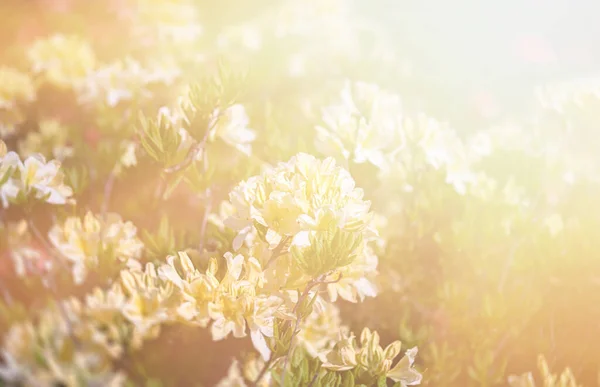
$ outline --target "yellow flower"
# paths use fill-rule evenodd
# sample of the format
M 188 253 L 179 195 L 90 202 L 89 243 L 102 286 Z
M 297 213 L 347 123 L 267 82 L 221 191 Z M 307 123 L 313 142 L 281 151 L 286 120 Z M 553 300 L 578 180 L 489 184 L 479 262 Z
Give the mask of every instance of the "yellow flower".
M 87 319 L 88 323 L 85 327 L 85 333 L 88 337 L 89 341 L 93 342 L 104 349 L 112 358 L 119 358 L 123 352 L 123 345 L 127 339 L 127 325 L 125 319 L 122 314 L 123 309 L 126 304 L 126 298 L 121 287 L 117 285 L 107 290 L 96 288 L 89 294 L 85 298 L 85 307 L 83 312 Z
M 127 298 L 122 310 L 123 316 L 134 326 L 134 346 L 139 346 L 143 340 L 157 337 L 160 331 L 161 324 L 174 321 L 174 311 L 178 304 L 179 298 L 173 284 L 160 279 L 153 264 L 147 263 L 144 270 L 121 270 L 120 283 Z
M 153 96 L 148 86 L 158 83 L 170 85 L 180 74 L 179 70 L 165 61 L 161 61 L 143 64 L 130 57 L 126 57 L 101 67 L 90 73 L 83 82 L 78 91 L 79 103 L 86 104 L 101 103 L 113 108 L 123 101 L 128 101 L 135 98 L 146 99 Z
M 510 375 L 508 378 L 508 382 L 510 387 L 534 387 L 536 386 L 531 372 L 527 372 L 519 376 L 514 375 Z
M 79 217 L 68 217 L 62 225 L 54 225 L 49 231 L 48 236 L 51 242 L 61 254 L 73 263 L 73 275 L 76 283 L 82 283 L 86 278 L 88 269 L 95 268 L 99 264 L 107 264 L 112 258 L 131 266 L 135 266 L 144 246 L 136 235 L 138 229 L 130 222 L 123 222 L 118 214 L 107 214 L 106 220 L 101 219 L 88 212 L 82 221 Z M 108 262 L 101 262 L 101 259 L 108 260 Z
M 392 157 L 404 147 L 403 109 L 399 97 L 382 90 L 376 85 L 363 82 L 353 82 L 347 80 L 341 93 L 341 100 L 339 104 L 326 107 L 323 112 L 323 120 L 325 125 L 316 127 L 317 134 L 316 145 L 318 149 L 326 155 L 335 156 L 358 163 L 368 162 L 381 169 L 388 169 Z
M 333 348 L 326 356 L 323 365 L 324 368 L 335 371 L 345 371 L 350 370 L 357 366 L 357 350 L 355 342 L 355 337 L 351 332 L 348 336 L 344 336 L 335 344 Z
M 251 143 L 255 140 L 256 136 L 255 132 L 248 127 L 249 123 L 249 118 L 243 105 L 235 104 L 222 111 L 216 110 L 213 114 L 212 122 L 208 125 L 213 129 L 209 135 L 212 142 L 217 137 L 246 155 L 250 155 L 251 151 Z
M 571 368 L 566 368 L 562 373 L 558 375 L 551 372 L 544 356 L 539 354 L 538 359 L 538 368 L 540 372 L 543 386 L 550 387 L 582 387 L 576 380 Z M 529 372 L 519 376 L 511 375 L 508 378 L 509 387 L 535 387 L 536 385 L 532 374 Z
M 233 359 L 232 363 L 229 368 L 226 376 L 219 381 L 216 387 L 247 387 L 246 381 L 255 381 L 265 364 L 263 360 L 251 353 L 243 357 L 241 364 L 237 359 Z M 269 373 L 266 373 L 256 385 L 259 387 L 267 387 L 271 385 L 271 378 Z
M 27 75 L 9 67 L 0 66 L 0 137 L 4 137 L 14 134 L 17 125 L 23 122 L 25 118 L 23 113 L 18 107 L 17 103 L 21 101 L 28 102 L 34 100 L 36 91 L 33 82 Z
M 72 189 L 64 184 L 64 175 L 60 168 L 60 162 L 53 160 L 46 162 L 46 160 L 41 154 L 34 154 L 22 162 L 16 153 L 10 152 L 0 160 L 0 171 L 5 170 L 10 167 L 15 171 L 10 179 L 3 185 L 3 201 L 7 198 L 12 199 L 16 199 L 19 194 L 25 195 L 29 195 L 37 199 L 53 204 L 65 204 L 70 196 L 72 196 Z
M 321 304 L 322 308 L 314 310 L 303 323 L 302 328 L 297 335 L 298 343 L 303 346 L 309 355 L 313 357 L 319 357 L 323 354 L 330 351 L 337 340 L 338 336 L 345 333 L 347 328 L 341 325 L 341 320 L 339 310 L 334 304 L 327 302 L 319 297 L 316 303 Z
M 329 353 L 325 357 L 324 368 L 334 371 L 344 371 L 353 370 L 354 376 L 357 383 L 371 385 L 377 381 L 380 377 L 384 376 L 398 382 L 403 386 L 420 385 L 423 376 L 412 367 L 417 353 L 416 347 L 406 351 L 405 356 L 392 367 L 393 362 L 400 352 L 401 344 L 398 340 L 390 344 L 384 349 L 379 345 L 379 336 L 377 332 L 373 332 L 364 327 L 360 337 L 360 345 L 356 344 L 354 335 L 343 336 Z
M 124 386 L 124 375 L 113 371 L 111 361 L 96 349 L 95 343 L 85 340 L 85 336 L 78 336 L 87 322 L 81 315 L 82 311 L 81 305 L 75 299 L 43 311 L 36 323 L 26 322 L 12 326 L 5 339 L 2 352 L 6 363 L 0 366 L 0 377 L 7 382 L 21 383 L 27 386 L 48 386 L 61 385 L 76 387 L 83 385 L 94 386 Z
M 260 176 L 253 177 L 235 187 L 230 194 L 230 200 L 238 213 L 228 219 L 226 223 L 229 227 L 241 231 L 239 235 L 245 237 L 249 233 L 254 222 L 266 228 L 267 241 L 273 249 L 281 240 L 283 236 L 295 238 L 297 244 L 305 243 L 308 238 L 308 230 L 323 230 L 332 225 L 348 231 L 359 231 L 368 227 L 370 202 L 363 200 L 363 191 L 356 187 L 353 179 L 347 171 L 335 165 L 335 161 L 331 158 L 321 161 L 308 154 L 300 153 L 288 162 L 280 164 Z M 241 240 L 234 242 L 234 248 L 241 246 Z
M 193 265 L 187 253 L 183 252 L 179 252 L 177 257 L 173 256 L 167 257 L 167 263 L 159 267 L 158 272 L 160 278 L 173 284 L 181 293 L 181 302 L 176 311 L 177 316 L 184 321 L 188 322 L 192 322 L 203 327 L 207 326 L 210 320 L 209 311 L 209 304 L 214 299 L 216 290 L 220 283 L 215 276 L 216 272 L 216 266 L 214 261 L 209 264 L 209 268 L 205 274 L 199 272 Z
M 63 127 L 59 121 L 50 119 L 51 120 L 44 120 L 39 123 L 39 131 L 30 131 L 24 139 L 19 142 L 19 152 L 22 157 L 28 157 L 38 153 L 49 155 L 60 161 L 72 156 L 74 152 L 73 146 L 66 145 L 69 139 L 69 132 L 67 128 Z
M 141 0 L 137 2 L 136 18 L 134 25 L 140 34 L 154 36 L 158 38 L 159 42 L 163 42 L 180 45 L 186 43 L 193 43 L 202 34 L 203 28 L 198 22 L 197 10 L 193 5 L 185 1 L 169 1 L 169 2 L 150 0 Z
M 405 352 L 405 355 L 393 368 L 388 371 L 387 376 L 396 382 L 400 382 L 402 386 L 419 385 L 422 380 L 422 375 L 412 367 L 418 351 L 416 347 L 413 347 Z
M 84 79 L 93 69 L 95 65 L 95 56 L 93 50 L 86 41 L 76 36 L 67 36 L 58 34 L 36 41 L 29 49 L 27 54 L 33 72 L 43 74 L 46 80 L 51 83 L 61 87 L 79 87 Z
M 200 273 L 193 265 L 186 253 L 180 251 L 177 257 L 169 256 L 166 263 L 158 269 L 159 277 L 179 290 L 181 298 L 176 313 L 179 319 L 205 326 L 212 321 L 211 328 L 212 340 L 221 340 L 232 334 L 236 337 L 246 337 L 246 328 L 249 328 L 254 346 L 264 359 L 268 359 L 270 353 L 264 337 L 272 337 L 274 320 L 283 304 L 283 300 L 278 297 L 258 294 L 264 283 L 263 271 L 259 262 L 253 257 L 247 258 L 239 254 L 235 256 L 228 252 L 224 256 L 228 268 L 220 282 L 216 277 L 218 266 L 216 260 L 211 258 L 206 273 Z
M 229 366 L 227 375 L 219 381 L 216 385 L 216 387 L 247 387 L 247 385 L 238 360 L 234 358 L 230 366 Z

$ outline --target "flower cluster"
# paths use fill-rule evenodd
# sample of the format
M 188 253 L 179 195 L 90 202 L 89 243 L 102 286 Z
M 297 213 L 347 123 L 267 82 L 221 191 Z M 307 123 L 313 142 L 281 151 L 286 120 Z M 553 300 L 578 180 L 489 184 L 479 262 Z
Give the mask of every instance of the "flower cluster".
M 551 373 L 546 360 L 541 354 L 538 358 L 538 368 L 541 374 L 543 386 L 548 387 L 579 387 L 583 386 L 577 382 L 571 369 L 567 368 L 559 375 Z M 519 376 L 512 375 L 508 377 L 509 387 L 535 387 L 536 385 L 533 375 L 530 371 Z
M 87 319 L 79 302 L 72 300 L 43 311 L 35 323 L 29 321 L 12 326 L 5 339 L 2 353 L 6 363 L 0 366 L 0 375 L 3 380 L 13 385 L 44 386 L 64 385 L 69 386 L 108 386 L 115 387 L 124 385 L 124 375 L 113 371 L 110 358 L 94 340 L 94 335 L 88 330 Z
M 24 114 L 19 105 L 20 102 L 30 102 L 35 99 L 36 90 L 33 82 L 28 75 L 10 67 L 0 66 L 0 85 L 3 85 L 0 89 L 0 136 L 4 137 L 15 133 L 18 125 L 24 121 Z
M 177 68 L 167 63 L 153 63 L 143 64 L 131 58 L 113 62 L 98 68 L 88 74 L 78 89 L 79 99 L 82 104 L 104 104 L 109 107 L 113 108 L 125 102 L 137 99 L 149 99 L 152 95 L 149 86 L 160 84 L 170 85 L 180 74 Z
M 326 301 L 322 299 L 317 299 L 315 307 L 312 313 L 306 318 L 303 328 L 297 335 L 297 340 L 300 346 L 312 357 L 321 357 L 329 352 L 336 343 L 338 338 L 349 333 L 347 327 L 342 325 L 340 314 L 339 310 L 335 304 Z
M 236 186 L 230 194 L 230 200 L 236 210 L 236 214 L 226 220 L 226 224 L 239 232 L 233 243 L 234 249 L 239 249 L 249 233 L 255 232 L 271 252 L 288 248 L 291 254 L 284 257 L 292 262 L 275 265 L 277 274 L 273 278 L 283 286 L 293 289 L 315 277 L 323 276 L 329 279 L 338 277 L 340 281 L 332 285 L 330 291 L 333 300 L 338 295 L 350 301 L 376 294 L 374 287 L 366 278 L 376 271 L 377 259 L 370 250 L 368 243 L 376 239 L 377 235 L 371 224 L 370 202 L 363 199 L 363 190 L 355 187 L 353 179 L 347 171 L 337 165 L 333 159 L 320 160 L 308 154 L 299 154 L 286 163 L 282 163 L 260 175 L 252 177 Z
M 453 186 L 460 195 L 473 190 L 481 190 L 480 186 L 487 183 L 486 176 L 473 170 L 473 164 L 481 157 L 475 152 L 468 152 L 467 147 L 452 129 L 446 125 L 422 114 L 409 114 L 403 106 L 400 97 L 371 83 L 346 81 L 340 95 L 340 101 L 323 109 L 322 120 L 324 124 L 316 126 L 315 146 L 322 154 L 335 157 L 339 160 L 356 164 L 370 163 L 378 169 L 381 180 L 399 180 L 409 189 L 406 182 L 411 172 L 416 169 L 428 167 L 445 172 L 445 182 Z M 475 147 L 482 141 L 474 142 Z
M 74 147 L 68 144 L 69 133 L 69 129 L 63 125 L 57 120 L 51 119 L 39 122 L 39 131 L 32 131 L 28 132 L 25 138 L 19 142 L 19 153 L 22 157 L 26 158 L 37 153 L 45 155 L 52 155 L 53 158 L 61 162 L 68 158 L 73 156 L 74 152 Z
M 353 371 L 355 381 L 359 384 L 368 385 L 374 385 L 382 375 L 395 381 L 400 382 L 402 386 L 419 385 L 423 376 L 412 367 L 417 353 L 416 347 L 407 350 L 404 357 L 393 366 L 393 361 L 401 351 L 401 344 L 398 340 L 390 344 L 384 349 L 379 344 L 379 335 L 365 327 L 362 332 L 360 338 L 360 345 L 356 344 L 354 334 L 343 337 L 327 355 L 323 367 L 335 371 Z
M 65 204 L 72 195 L 72 189 L 64 184 L 64 175 L 60 168 L 61 164 L 55 160 L 47 161 L 41 154 L 35 154 L 22 161 L 17 153 L 13 152 L 8 152 L 5 144 L 0 139 L 0 197 L 3 207 L 8 207 L 10 201 L 22 201 L 29 198 L 40 200 L 52 204 Z
M 368 162 L 381 169 L 387 169 L 392 162 L 395 154 L 401 150 L 404 144 L 403 107 L 398 96 L 380 89 L 377 85 L 361 82 L 353 83 L 346 81 L 340 95 L 340 102 L 323 109 L 323 125 L 317 126 L 316 146 L 322 153 L 359 163 Z
M 58 34 L 47 38 L 36 41 L 29 49 L 27 54 L 33 73 L 39 74 L 48 82 L 53 85 L 66 88 L 73 87 L 78 87 L 88 74 L 92 71 L 96 64 L 96 60 L 94 52 L 88 43 L 79 37 Z
M 124 263 L 131 267 L 139 266 L 138 258 L 140 258 L 143 249 L 143 245 L 136 235 L 138 229 L 130 222 L 123 222 L 118 214 L 108 214 L 104 217 L 99 217 L 88 211 L 83 218 L 75 217 L 69 217 L 61 224 L 53 225 L 48 234 L 49 240 L 59 253 L 67 259 L 73 266 L 73 276 L 75 283 L 82 283 L 90 270 L 94 270 L 101 266 L 106 267 L 118 262 Z
M 253 257 L 246 258 L 242 255 L 226 253 L 224 257 L 227 269 L 225 275 L 219 280 L 216 275 L 219 268 L 216 259 L 211 259 L 205 273 L 200 273 L 193 265 L 186 253 L 179 252 L 178 257 L 172 256 L 168 257 L 168 264 L 162 266 L 158 269 L 160 277 L 173 284 L 180 292 L 182 301 L 177 310 L 177 315 L 184 321 L 206 327 L 210 321 L 213 340 L 222 340 L 231 334 L 235 337 L 245 337 L 248 329 L 254 345 L 266 361 L 270 357 L 270 352 L 266 344 L 265 337 L 273 337 L 273 324 L 275 317 L 284 315 L 283 300 L 276 297 L 260 293 L 264 283 L 264 277 L 260 263 Z
M 4 234 L 0 246 L 9 251 L 8 255 L 10 255 L 16 275 L 22 278 L 28 275 L 36 275 L 48 273 L 52 268 L 52 261 L 38 243 L 35 242 L 30 232 L 27 221 L 22 220 L 18 222 L 10 222 L 6 224 L 0 223 L 0 231 Z

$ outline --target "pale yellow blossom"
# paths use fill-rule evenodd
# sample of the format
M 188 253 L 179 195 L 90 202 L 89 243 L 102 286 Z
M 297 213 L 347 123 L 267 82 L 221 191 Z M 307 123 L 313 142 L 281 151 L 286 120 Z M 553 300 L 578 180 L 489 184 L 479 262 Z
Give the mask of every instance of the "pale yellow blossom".
M 46 38 L 35 41 L 26 53 L 33 72 L 42 74 L 47 81 L 61 87 L 79 87 L 85 78 L 93 69 L 96 62 L 95 55 L 92 49 L 86 41 L 79 37 L 57 34 Z
M 76 283 L 82 283 L 85 279 L 89 270 L 101 265 L 111 264 L 114 259 L 126 264 L 135 266 L 143 248 L 143 244 L 137 237 L 137 228 L 130 222 L 123 222 L 118 214 L 107 214 L 105 219 L 96 216 L 89 211 L 83 219 L 76 217 L 69 217 L 61 224 L 56 224 L 50 229 L 48 236 L 54 247 L 73 264 L 73 275 Z

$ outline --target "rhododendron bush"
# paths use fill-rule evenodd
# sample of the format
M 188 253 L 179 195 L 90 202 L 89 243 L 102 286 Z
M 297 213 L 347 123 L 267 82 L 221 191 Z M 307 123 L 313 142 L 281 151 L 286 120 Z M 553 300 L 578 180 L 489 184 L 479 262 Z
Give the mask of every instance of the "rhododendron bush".
M 342 0 L 215 2 L 192 0 L 30 1 L 4 0 L 0 8 L 0 386 L 451 386 L 576 387 L 599 382 L 600 266 L 599 157 L 597 140 L 591 134 L 599 123 L 600 88 L 596 79 L 553 83 L 536 88 L 524 114 L 492 120 L 467 131 L 421 107 L 429 95 L 411 90 L 406 58 L 379 26 Z

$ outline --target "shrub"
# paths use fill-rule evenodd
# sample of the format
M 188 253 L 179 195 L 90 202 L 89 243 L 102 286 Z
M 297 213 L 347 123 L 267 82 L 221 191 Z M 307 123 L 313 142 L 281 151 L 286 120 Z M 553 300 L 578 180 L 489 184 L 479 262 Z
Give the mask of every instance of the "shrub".
M 403 59 L 374 23 L 365 23 L 345 1 L 261 2 L 215 6 L 203 1 L 117 0 L 99 4 L 84 1 L 2 2 L 0 89 L 0 304 L 0 385 L 49 386 L 207 385 L 230 386 L 496 386 L 577 386 L 596 382 L 598 352 L 591 337 L 597 334 L 598 264 L 600 212 L 594 211 L 599 186 L 597 144 L 587 128 L 595 127 L 598 92 L 594 79 L 541 87 L 527 118 L 491 123 L 481 130 L 465 132 L 421 109 L 403 84 Z M 557 377 L 549 369 L 566 369 Z

